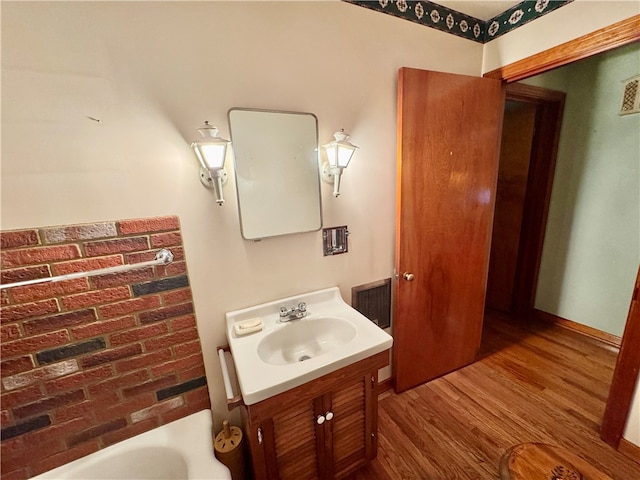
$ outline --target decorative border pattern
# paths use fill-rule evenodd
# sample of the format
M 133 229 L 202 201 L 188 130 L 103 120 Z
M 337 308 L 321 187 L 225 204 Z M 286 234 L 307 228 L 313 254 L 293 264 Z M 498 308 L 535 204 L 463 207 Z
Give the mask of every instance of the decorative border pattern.
M 433 2 L 422 0 L 415 1 L 401 0 L 342 0 L 352 4 L 388 14 L 480 43 L 486 43 L 552 11 L 573 1 L 574 0 L 525 0 L 493 18 L 486 21 L 453 10 Z
M 465 38 L 479 42 L 484 44 L 485 30 L 485 22 L 474 17 L 464 14 L 429 1 L 385 0 L 372 1 L 368 0 L 343 0 L 343 1 L 380 12 L 388 14 Z
M 486 34 L 483 43 L 486 43 L 519 27 L 559 8 L 572 2 L 574 0 L 525 0 L 491 19 L 485 22 L 485 26 Z

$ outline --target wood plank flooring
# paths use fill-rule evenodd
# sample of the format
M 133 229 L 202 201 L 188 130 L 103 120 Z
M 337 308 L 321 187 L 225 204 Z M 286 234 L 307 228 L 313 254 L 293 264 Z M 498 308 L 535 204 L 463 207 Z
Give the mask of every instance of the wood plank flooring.
M 524 329 L 514 320 L 499 313 L 491 313 L 486 316 L 479 362 L 400 394 L 389 391 L 379 396 L 378 458 L 353 476 L 351 480 L 387 479 L 391 480 L 410 479 L 452 480 L 457 479 L 499 479 L 499 461 L 504 452 L 514 445 L 529 442 L 542 442 L 564 447 L 614 479 L 625 480 L 640 480 L 640 465 L 615 450 L 601 440 L 599 430 L 617 354 L 615 349 L 558 326 L 543 324 Z

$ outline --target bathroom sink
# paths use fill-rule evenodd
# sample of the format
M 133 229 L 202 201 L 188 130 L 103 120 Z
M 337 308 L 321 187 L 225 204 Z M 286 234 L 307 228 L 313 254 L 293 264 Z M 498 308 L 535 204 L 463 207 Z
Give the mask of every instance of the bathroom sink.
M 264 362 L 274 365 L 281 365 L 299 362 L 311 359 L 327 353 L 353 340 L 356 334 L 356 328 L 347 321 L 341 319 L 320 317 L 309 321 L 298 320 L 290 322 L 284 327 L 268 334 L 258 343 L 258 355 Z
M 244 403 L 250 405 L 261 401 L 381 352 L 390 349 L 393 338 L 359 312 L 344 302 L 337 286 L 321 290 L 280 299 L 235 311 L 226 313 L 226 334 Z M 294 313 L 288 316 L 280 312 L 284 308 Z M 303 304 L 302 312 L 296 309 Z

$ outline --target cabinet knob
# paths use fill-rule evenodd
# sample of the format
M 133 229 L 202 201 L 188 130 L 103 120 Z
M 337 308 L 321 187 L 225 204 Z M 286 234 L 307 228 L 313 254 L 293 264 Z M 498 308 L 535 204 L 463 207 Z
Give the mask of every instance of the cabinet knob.
M 325 414 L 325 417 L 327 421 L 328 421 L 332 420 L 334 416 L 333 412 L 329 411 Z
M 403 277 L 406 281 L 410 282 L 414 280 L 415 277 L 413 273 L 407 272 L 406 271 L 403 275 Z
M 325 416 L 321 415 L 318 415 L 316 419 L 317 424 L 321 425 L 322 424 L 326 421 Z

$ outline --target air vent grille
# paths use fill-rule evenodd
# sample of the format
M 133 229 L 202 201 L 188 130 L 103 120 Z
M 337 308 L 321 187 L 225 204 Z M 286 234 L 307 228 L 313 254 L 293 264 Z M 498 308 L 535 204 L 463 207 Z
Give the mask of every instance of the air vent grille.
M 624 115 L 640 112 L 640 75 L 625 81 L 623 97 L 619 114 Z
M 390 327 L 391 319 L 391 278 L 386 279 L 355 287 L 352 288 L 352 307 L 357 310 L 381 328 L 386 328 Z

